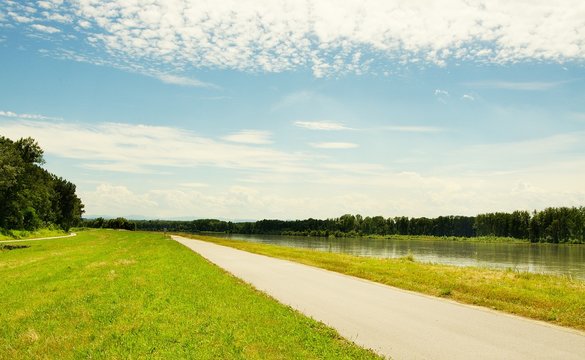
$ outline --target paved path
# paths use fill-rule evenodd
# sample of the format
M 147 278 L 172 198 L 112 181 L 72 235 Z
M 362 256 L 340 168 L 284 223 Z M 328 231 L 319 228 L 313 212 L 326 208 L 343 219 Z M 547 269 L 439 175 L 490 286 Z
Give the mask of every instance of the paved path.
M 71 233 L 68 235 L 58 236 L 29 239 L 8 240 L 6 240 L 0 241 L 0 243 L 10 243 L 19 242 L 32 241 L 47 240 L 65 238 L 72 237 L 78 235 L 75 233 Z
M 405 291 L 368 281 L 292 262 L 250 253 L 206 242 L 173 236 L 171 237 L 229 272 L 295 309 L 334 328 L 343 336 L 366 348 L 370 348 L 382 355 L 398 359 L 581 359 L 585 359 L 585 334 L 579 332 L 489 310 Z

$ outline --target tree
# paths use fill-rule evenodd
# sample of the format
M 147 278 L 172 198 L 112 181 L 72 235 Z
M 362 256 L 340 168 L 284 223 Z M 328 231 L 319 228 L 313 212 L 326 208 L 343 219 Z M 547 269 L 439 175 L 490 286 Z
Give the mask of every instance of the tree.
M 61 226 L 66 231 L 80 222 L 84 206 L 81 201 L 76 195 L 76 186 L 70 182 L 57 176 L 54 180 L 55 184 L 54 186 L 56 194 L 55 211 L 57 215 L 57 224 Z
M 44 164 L 43 151 L 37 142 L 33 138 L 30 137 L 26 138 L 22 138 L 15 142 L 16 147 L 20 153 L 21 157 L 26 163 L 33 164 Z
M 34 230 L 40 227 L 55 224 L 67 230 L 79 220 L 83 211 L 83 205 L 80 200 L 75 194 L 75 185 L 55 176 L 39 166 L 44 163 L 43 151 L 36 141 L 31 138 L 20 139 L 15 142 L 7 138 L 0 136 L 0 227 L 8 229 L 19 229 Z

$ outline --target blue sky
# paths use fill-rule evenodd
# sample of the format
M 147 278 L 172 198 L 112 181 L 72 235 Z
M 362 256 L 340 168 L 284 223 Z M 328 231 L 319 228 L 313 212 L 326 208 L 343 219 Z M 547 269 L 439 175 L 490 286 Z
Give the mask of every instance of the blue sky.
M 580 1 L 537 2 L 465 2 L 460 0 L 393 2 L 363 1 L 161 1 L 155 0 L 79 1 L 5 1 L 0 7 L 0 134 L 14 139 L 32 135 L 45 150 L 46 168 L 76 183 L 88 215 L 139 216 L 152 218 L 213 217 L 236 219 L 331 217 L 347 213 L 392 216 L 434 216 L 585 205 L 585 5 Z

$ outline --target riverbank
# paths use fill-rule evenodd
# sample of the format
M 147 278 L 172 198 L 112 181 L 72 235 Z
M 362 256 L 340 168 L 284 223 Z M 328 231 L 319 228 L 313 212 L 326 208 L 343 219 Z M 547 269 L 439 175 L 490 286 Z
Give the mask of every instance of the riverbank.
M 376 355 L 340 337 L 335 331 L 284 306 L 226 273 L 162 234 L 124 231 L 98 230 L 78 233 L 77 237 L 25 243 L 28 247 L 0 253 L 0 308 L 0 323 L 6 324 L 0 328 L 0 358 L 193 358 L 202 359 L 235 358 L 257 359 L 278 358 L 335 359 L 341 358 L 376 359 Z
M 521 244 L 532 244 L 528 239 L 522 239 L 507 237 L 488 236 L 468 237 L 446 236 L 420 235 L 364 235 L 348 233 L 333 234 L 326 236 L 315 236 L 310 234 L 295 232 L 286 232 L 278 235 L 280 236 L 329 238 L 333 239 L 338 238 L 345 239 L 343 238 L 378 239 L 385 239 L 407 241 L 411 240 L 436 241 L 450 241 L 476 243 L 498 243 Z M 549 243 L 533 243 L 536 244 L 551 244 Z M 263 234 L 255 234 L 259 236 Z M 205 235 L 207 233 L 201 233 Z
M 585 331 L 585 281 L 559 276 L 527 273 L 518 271 L 419 263 L 412 257 L 397 259 L 377 259 L 280 246 L 262 244 L 197 235 L 181 234 L 182 236 L 195 238 L 255 253 L 298 262 L 412 291 L 451 299 L 459 302 L 476 305 Z
M 342 238 L 381 239 L 404 240 L 446 241 L 469 242 L 492 243 L 509 243 L 528 244 L 530 243 L 529 239 L 521 239 L 509 237 L 487 236 L 468 237 L 448 236 L 420 235 L 410 235 L 388 234 L 384 235 L 370 234 L 362 234 L 354 232 L 347 233 L 337 232 L 329 234 L 324 232 L 323 233 L 315 232 L 300 232 L 288 231 L 278 234 L 280 236 L 303 237 L 328 238 Z M 264 235 L 262 234 L 250 234 L 253 235 Z M 201 233 L 205 235 L 207 233 L 203 232 Z

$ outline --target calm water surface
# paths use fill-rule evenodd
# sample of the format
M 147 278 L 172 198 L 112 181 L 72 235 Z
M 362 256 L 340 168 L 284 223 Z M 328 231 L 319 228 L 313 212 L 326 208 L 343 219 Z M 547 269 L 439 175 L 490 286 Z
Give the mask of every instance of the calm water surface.
M 585 280 L 585 245 L 524 244 L 480 243 L 448 241 L 440 240 L 405 240 L 383 239 L 343 238 L 331 238 L 278 236 L 250 235 L 225 235 L 224 237 L 254 242 L 312 249 L 322 251 L 383 258 L 395 258 L 404 256 L 411 252 L 417 261 L 430 262 L 463 266 L 475 266 L 497 268 L 508 268 L 537 273 L 548 273 L 566 275 Z

